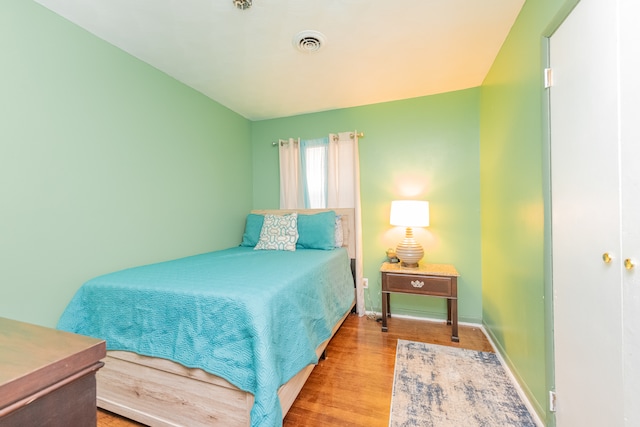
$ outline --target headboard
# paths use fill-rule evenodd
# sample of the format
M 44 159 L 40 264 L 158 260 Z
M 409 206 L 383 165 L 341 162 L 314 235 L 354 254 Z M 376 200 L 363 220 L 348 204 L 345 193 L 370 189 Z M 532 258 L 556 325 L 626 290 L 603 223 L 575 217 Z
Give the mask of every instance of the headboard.
M 280 215 L 295 212 L 309 215 L 321 212 L 332 211 L 341 216 L 342 220 L 344 240 L 344 245 L 347 249 L 350 258 L 354 260 L 356 256 L 355 237 L 355 223 L 354 208 L 334 208 L 332 209 L 288 209 L 256 210 L 252 210 L 251 213 L 258 214 L 273 214 Z

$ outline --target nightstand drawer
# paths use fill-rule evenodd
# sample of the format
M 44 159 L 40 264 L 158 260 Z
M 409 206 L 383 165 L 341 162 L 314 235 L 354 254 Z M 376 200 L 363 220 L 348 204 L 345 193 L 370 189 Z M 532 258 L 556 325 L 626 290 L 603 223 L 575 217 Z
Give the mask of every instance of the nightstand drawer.
M 448 277 L 437 277 L 420 275 L 400 274 L 387 273 L 383 275 L 382 290 L 392 292 L 404 292 L 416 294 L 426 294 L 434 296 L 439 296 L 448 297 L 452 296 L 452 279 Z

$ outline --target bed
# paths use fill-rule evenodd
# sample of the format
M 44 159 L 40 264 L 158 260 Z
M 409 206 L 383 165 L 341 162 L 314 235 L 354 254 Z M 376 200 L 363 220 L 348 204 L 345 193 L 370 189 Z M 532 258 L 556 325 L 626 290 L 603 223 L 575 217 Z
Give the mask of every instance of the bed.
M 353 209 L 328 210 L 276 210 L 254 211 L 248 216 L 243 243 L 239 247 L 121 271 L 91 279 L 80 288 L 66 309 L 58 324 L 60 329 L 105 339 L 108 351 L 104 366 L 97 374 L 97 402 L 99 407 L 151 426 L 278 426 L 286 414 L 327 345 L 355 304 L 352 274 L 355 254 Z M 295 250 L 255 250 L 251 241 L 262 225 L 254 219 L 272 217 L 297 216 L 300 239 Z M 335 239 L 343 242 L 329 248 L 315 249 L 329 244 L 320 237 L 327 234 L 326 215 L 340 218 L 335 227 Z M 319 235 L 315 229 L 318 224 L 325 228 Z

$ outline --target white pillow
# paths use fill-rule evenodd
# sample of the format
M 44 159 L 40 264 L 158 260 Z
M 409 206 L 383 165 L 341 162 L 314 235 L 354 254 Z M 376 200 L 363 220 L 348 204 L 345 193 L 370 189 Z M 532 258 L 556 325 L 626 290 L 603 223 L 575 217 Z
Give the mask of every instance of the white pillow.
M 265 214 L 263 224 L 258 242 L 253 250 L 274 250 L 295 251 L 298 238 L 297 223 L 297 212 L 285 215 L 281 215 Z
M 340 215 L 336 215 L 335 220 L 335 247 L 338 248 L 342 247 L 344 243 L 344 237 L 342 220 L 342 216 Z

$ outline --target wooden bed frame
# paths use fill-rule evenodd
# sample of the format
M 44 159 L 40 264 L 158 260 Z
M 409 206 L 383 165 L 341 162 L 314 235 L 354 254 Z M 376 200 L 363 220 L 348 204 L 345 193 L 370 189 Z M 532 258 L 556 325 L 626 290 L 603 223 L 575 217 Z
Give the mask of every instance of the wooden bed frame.
M 190 427 L 218 425 L 227 427 L 238 426 L 250 426 L 250 413 L 254 399 L 252 394 L 239 389 L 223 379 L 199 369 L 191 369 L 175 362 L 164 359 L 142 356 L 135 353 L 122 351 L 108 351 L 104 366 L 97 374 L 97 403 L 98 407 L 151 426 L 179 426 Z M 271 213 L 280 214 L 292 212 L 310 214 L 331 210 L 342 216 L 345 244 L 353 264 L 355 253 L 355 226 L 353 209 L 322 209 L 320 210 L 269 210 L 251 211 L 260 214 Z M 284 418 L 315 365 L 308 365 L 280 388 L 278 393 Z M 351 311 L 349 311 L 334 325 L 331 337 L 335 334 Z M 316 353 L 320 358 L 331 338 L 318 345 Z M 355 305 L 355 293 L 351 308 Z

